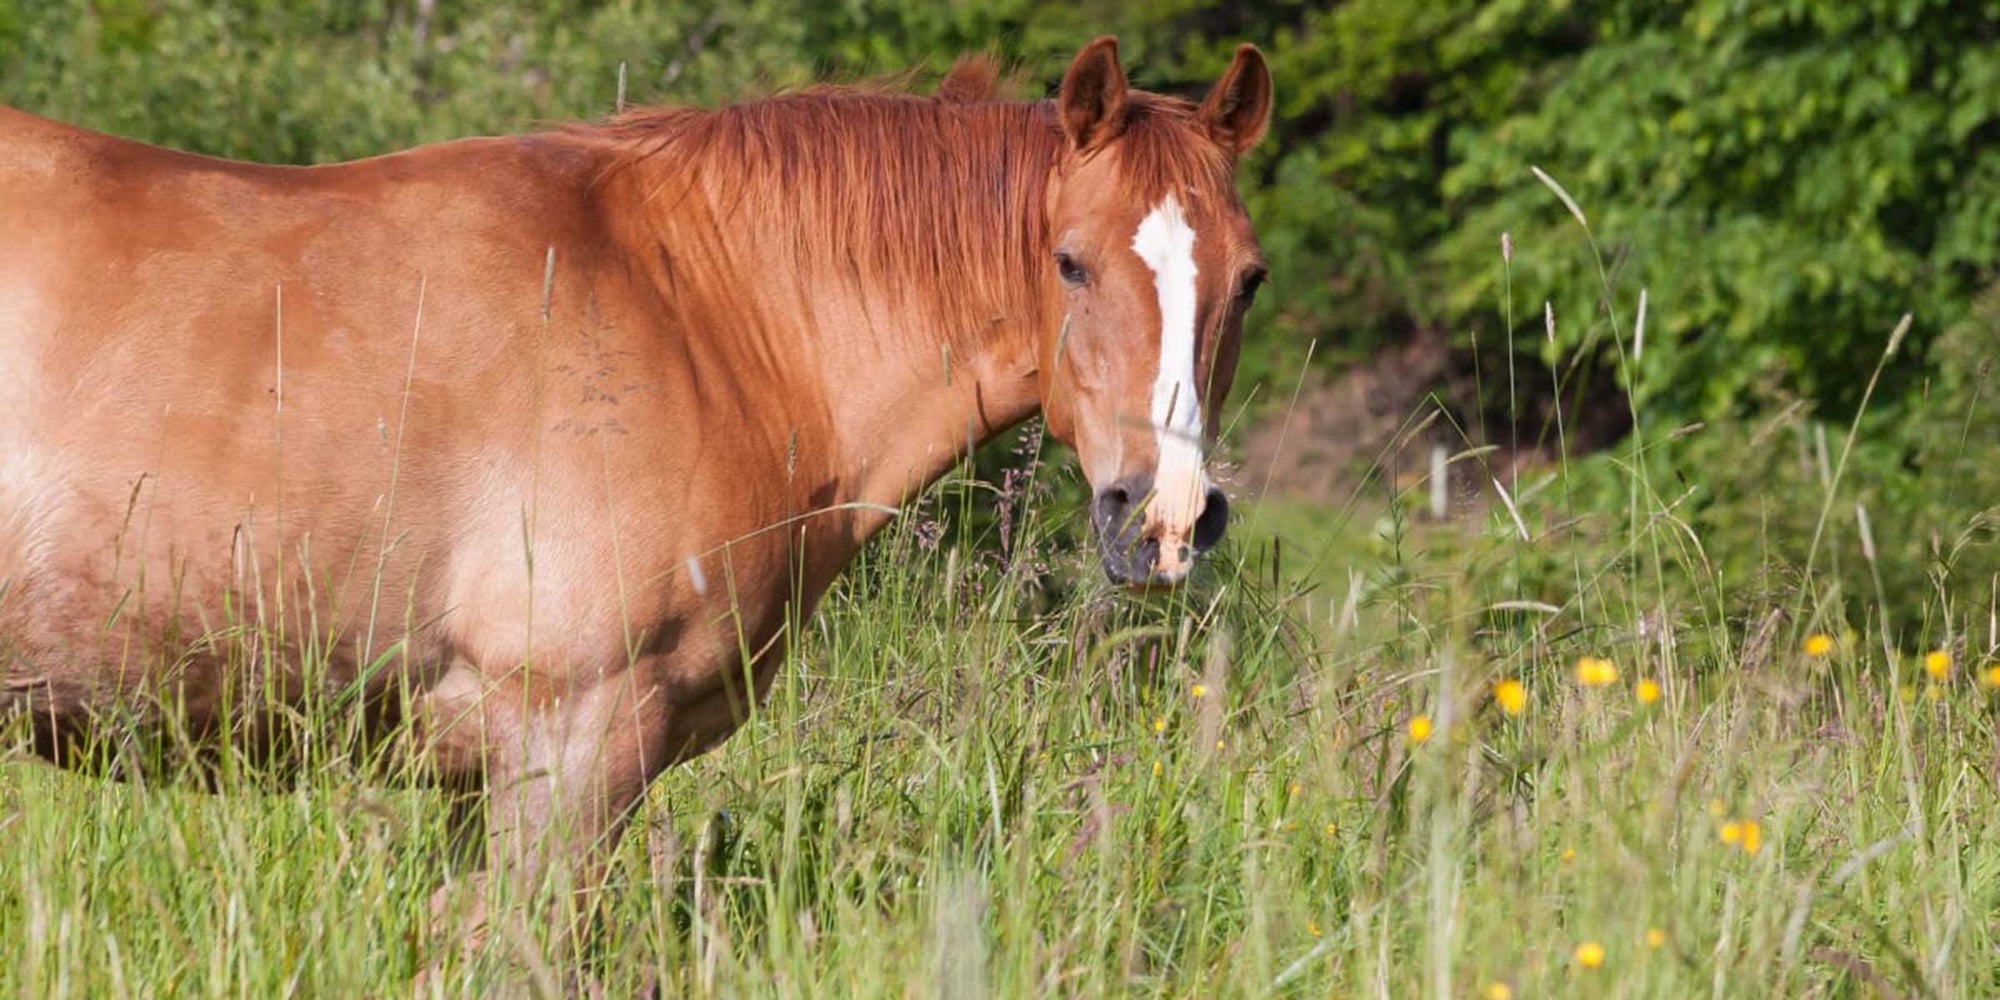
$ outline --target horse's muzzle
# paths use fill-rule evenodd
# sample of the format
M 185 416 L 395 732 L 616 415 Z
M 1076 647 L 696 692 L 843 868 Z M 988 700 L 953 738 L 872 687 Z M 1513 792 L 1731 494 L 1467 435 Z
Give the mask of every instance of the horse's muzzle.
M 1147 510 L 1154 489 L 1150 477 L 1127 477 L 1097 492 L 1092 502 L 1091 517 L 1104 570 L 1112 582 L 1137 589 L 1176 585 L 1186 578 L 1195 557 L 1214 547 L 1226 533 L 1229 505 L 1226 497 L 1218 488 L 1206 487 L 1199 512 L 1191 526 L 1164 525 L 1148 521 Z

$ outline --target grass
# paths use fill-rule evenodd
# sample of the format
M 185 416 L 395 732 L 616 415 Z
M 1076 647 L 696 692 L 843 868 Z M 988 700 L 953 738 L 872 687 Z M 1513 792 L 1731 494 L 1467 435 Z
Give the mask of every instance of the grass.
M 757 718 L 724 747 L 661 780 L 621 852 L 591 977 L 614 997 L 662 983 L 668 995 L 1479 995 L 1502 984 L 1516 996 L 1859 995 L 1977 995 L 2000 987 L 1991 914 L 2000 904 L 1992 696 L 1963 645 L 1941 681 L 1864 630 L 1817 658 L 1800 648 L 1804 629 L 1731 617 L 1728 586 L 1652 594 L 1602 522 L 1564 516 L 1559 491 L 1543 488 L 1518 500 L 1532 543 L 1502 509 L 1458 524 L 1419 526 L 1391 502 L 1376 523 L 1327 527 L 1323 511 L 1265 508 L 1194 591 L 1146 604 L 1097 587 L 1080 556 L 1002 564 L 989 546 L 933 542 L 916 517 L 875 546 L 795 639 L 794 662 Z M 385 995 L 401 992 L 427 956 L 428 893 L 443 875 L 444 810 L 435 792 L 382 790 L 334 767 L 283 793 L 107 783 L 20 762 L 0 768 L 0 989 L 19 995 Z M 452 996 L 557 983 L 526 935 L 498 934 L 485 960 L 452 966 L 442 989 Z M 1526 551 L 1587 583 L 1570 601 L 1497 603 L 1491 591 L 1517 587 Z M 1013 530 L 1036 552 L 1065 507 L 1036 505 Z M 1575 674 L 1581 656 L 1610 659 L 1617 681 L 1589 688 Z M 1525 686 L 1525 710 L 1510 716 L 1489 694 L 1505 678 Z M 1271 537 L 1288 539 L 1293 576 L 1271 583 Z M 1658 701 L 1634 698 L 1638 680 L 1658 683 Z M 1409 723 L 1421 715 L 1433 731 L 1416 743 Z

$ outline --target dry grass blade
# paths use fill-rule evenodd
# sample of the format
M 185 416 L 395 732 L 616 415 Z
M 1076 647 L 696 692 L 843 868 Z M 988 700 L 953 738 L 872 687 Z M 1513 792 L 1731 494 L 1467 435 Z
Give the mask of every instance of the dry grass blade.
M 1531 172 L 1541 183 L 1556 195 L 1565 207 L 1581 226 L 1588 229 L 1588 222 L 1582 210 L 1570 194 L 1556 181 L 1537 166 L 1531 166 Z
M 1532 542 L 1532 537 L 1517 507 L 1513 498 L 1508 492 L 1503 484 L 1496 478 L 1492 482 L 1512 520 L 1522 541 Z

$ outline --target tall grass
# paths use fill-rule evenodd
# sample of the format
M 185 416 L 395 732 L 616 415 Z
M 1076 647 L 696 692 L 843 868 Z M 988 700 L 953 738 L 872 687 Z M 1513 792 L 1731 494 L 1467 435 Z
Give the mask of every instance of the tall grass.
M 1415 516 L 1426 486 L 1369 478 L 1365 494 L 1339 511 L 1270 501 L 1186 591 L 1143 601 L 1110 588 L 1075 548 L 1056 464 L 993 486 L 958 475 L 889 529 L 790 641 L 790 661 L 769 700 L 730 742 L 660 780 L 620 849 L 589 962 L 580 972 L 549 966 L 533 928 L 504 928 L 470 959 L 452 959 L 430 933 L 429 891 L 449 875 L 447 812 L 440 792 L 379 787 L 332 753 L 294 789 L 273 791 L 222 767 L 223 795 L 160 782 L 102 782 L 19 761 L 0 766 L 0 990 L 21 995 L 394 996 L 441 954 L 440 995 L 535 994 L 580 985 L 607 995 L 767 995 L 1560 996 L 1987 995 L 1999 990 L 1999 754 L 1983 660 L 1995 640 L 1982 595 L 1850 593 L 1817 561 L 1800 568 L 1773 555 L 1747 576 L 1716 555 L 1698 518 L 1648 445 L 1524 475 L 1501 502 L 1444 524 Z M 1845 484 L 1819 461 L 1761 481 L 1772 503 L 1823 527 L 1812 551 L 1871 561 Z M 1739 447 L 1816 439 L 1810 422 L 1793 416 L 1778 428 L 1715 429 Z M 1524 685 L 1525 710 L 1511 715 L 1491 694 L 1502 679 Z M 1581 683 L 1582 657 L 1609 659 L 1615 682 Z M 972 517 L 976 499 L 998 493 L 1000 519 Z M 1812 656 L 1801 640 L 1823 631 L 1832 650 Z M 939 514 L 985 529 L 940 533 Z M 1943 645 L 1941 672 L 1911 656 Z

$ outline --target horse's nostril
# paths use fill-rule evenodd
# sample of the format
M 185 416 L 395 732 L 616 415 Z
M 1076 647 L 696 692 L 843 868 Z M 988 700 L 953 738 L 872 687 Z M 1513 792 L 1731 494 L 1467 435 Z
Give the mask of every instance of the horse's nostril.
M 1123 533 L 1133 526 L 1131 522 L 1136 514 L 1135 507 L 1147 491 L 1143 488 L 1136 488 L 1132 480 L 1128 479 L 1108 486 L 1098 492 L 1094 498 L 1092 506 L 1093 521 L 1100 531 L 1110 535 Z
M 1211 487 L 1206 494 L 1204 508 L 1196 521 L 1193 533 L 1193 543 L 1196 552 L 1204 552 L 1214 547 L 1226 533 L 1229 510 L 1228 500 L 1220 490 Z
M 1094 506 L 1095 519 L 1099 528 L 1108 528 L 1117 522 L 1123 515 L 1129 501 L 1124 489 L 1113 487 L 1100 492 L 1096 498 Z

